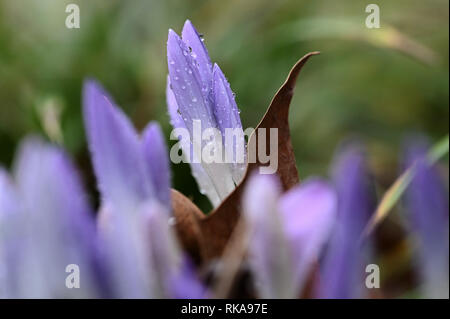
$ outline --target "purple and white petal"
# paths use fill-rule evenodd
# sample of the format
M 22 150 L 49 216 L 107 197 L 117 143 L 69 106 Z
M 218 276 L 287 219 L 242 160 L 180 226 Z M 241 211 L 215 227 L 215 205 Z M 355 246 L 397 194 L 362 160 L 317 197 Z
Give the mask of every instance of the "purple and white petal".
M 336 215 L 337 197 L 333 189 L 326 182 L 319 180 L 309 180 L 292 189 L 282 196 L 279 206 L 279 210 L 283 218 L 285 233 L 290 243 L 291 255 L 293 259 L 293 273 L 292 277 L 297 286 L 297 292 L 300 293 L 305 281 L 310 274 L 314 263 L 318 261 L 324 246 L 328 240 L 333 226 L 335 222 Z
M 192 144 L 188 141 L 181 140 L 180 145 L 184 155 L 189 158 L 191 170 L 192 174 L 196 181 L 202 194 L 206 195 L 213 205 L 215 207 L 219 205 L 221 200 L 217 191 L 210 177 L 206 173 L 201 163 L 197 163 L 193 162 L 192 153 L 193 155 L 193 148 Z M 170 79 L 168 77 L 167 82 L 166 93 L 166 97 L 171 124 L 175 129 L 180 128 L 186 128 L 183 120 L 179 112 L 178 106 L 171 87 L 170 83 Z
M 200 70 L 199 62 L 192 55 L 188 45 L 173 31 L 169 30 L 167 49 L 170 86 L 176 101 L 177 110 L 190 134 L 194 152 L 190 156 L 192 162 L 196 162 L 201 164 L 206 175 L 211 181 L 213 188 L 217 193 L 221 201 L 235 189 L 235 183 L 233 180 L 232 167 L 228 164 L 223 162 L 221 155 L 219 163 L 213 159 L 213 164 L 207 161 L 202 157 L 211 153 L 206 152 L 202 153 L 206 146 L 216 154 L 223 154 L 223 144 L 221 140 L 215 138 L 211 141 L 207 141 L 202 138 L 206 129 L 218 129 L 214 113 L 211 92 L 206 92 L 211 90 L 204 86 Z M 191 28 L 190 23 L 187 23 L 185 33 L 187 38 L 194 42 L 196 31 Z M 179 125 L 178 119 L 174 115 L 174 107 L 175 103 L 168 101 L 169 105 L 169 111 L 173 122 Z M 199 122 L 201 126 L 199 131 L 195 130 L 194 120 Z M 201 68 L 210 68 L 209 63 L 208 66 L 202 65 Z M 206 193 L 206 189 L 202 187 L 201 192 Z M 198 175 L 204 175 L 200 171 Z M 203 181 L 198 184 L 206 184 Z M 212 200 L 215 205 L 216 200 Z
M 448 270 L 449 262 L 449 213 L 448 191 L 444 186 L 436 166 L 429 163 L 427 156 L 427 143 L 417 142 L 408 146 L 406 157 L 406 168 L 414 166 L 414 174 L 410 184 L 406 191 L 406 206 L 410 215 L 412 227 L 415 232 L 418 236 L 418 258 L 420 267 L 419 271 L 422 281 L 425 295 L 429 298 L 448 298 L 449 294 L 449 274 Z
M 246 167 L 246 156 L 245 139 L 240 118 L 239 111 L 236 104 L 234 95 L 228 82 L 223 73 L 217 64 L 214 64 L 213 73 L 213 86 L 214 108 L 214 113 L 219 130 L 220 129 L 223 139 L 225 150 L 229 155 L 233 162 L 230 163 L 234 181 L 237 185 L 241 181 L 245 173 Z M 233 140 L 231 144 L 227 145 L 229 138 L 227 138 L 227 129 L 230 134 L 232 131 Z
M 115 298 L 149 298 L 156 297 L 154 293 L 154 287 L 156 280 L 151 270 L 151 252 L 146 233 L 146 227 L 139 208 L 136 214 L 121 214 L 121 212 L 115 211 L 115 206 L 107 205 L 102 207 L 101 214 L 102 218 L 99 229 L 100 237 L 105 248 L 105 252 L 106 258 L 110 267 L 110 278 L 112 289 L 112 296 Z
M 261 298 L 296 298 L 295 284 L 292 278 L 292 261 L 289 248 L 289 243 L 284 234 L 283 223 L 278 208 L 278 202 L 281 190 L 278 181 L 274 175 L 258 175 L 254 174 L 248 182 L 244 195 L 243 202 L 243 209 L 249 236 L 249 245 L 248 256 L 250 268 L 253 276 L 256 288 Z
M 191 56 L 189 48 L 173 30 L 169 30 L 167 46 L 167 52 L 169 76 L 172 89 L 181 115 L 186 127 L 192 134 L 193 130 L 193 120 L 199 120 L 202 125 L 202 129 L 210 128 L 216 126 L 212 109 L 210 104 L 203 91 L 202 82 L 197 65 Z
M 170 167 L 167 147 L 160 127 L 155 121 L 148 124 L 143 133 L 142 142 L 144 150 L 143 151 L 146 165 L 149 174 L 149 178 L 152 183 L 152 187 L 155 191 L 156 198 L 160 201 L 161 204 L 165 206 L 168 213 L 172 212 L 171 211 L 170 184 Z
M 100 286 L 95 273 L 98 265 L 95 259 L 96 251 L 96 239 L 94 231 L 94 220 L 76 171 L 63 151 L 36 138 L 29 138 L 23 143 L 15 163 L 15 177 L 18 193 L 23 202 L 23 232 L 24 240 L 21 244 L 21 252 L 19 266 L 17 270 L 17 293 L 21 298 L 84 297 L 97 297 L 101 295 Z M 83 274 L 84 281 L 83 286 L 78 289 L 67 289 L 65 285 L 67 275 L 66 270 L 67 265 L 76 265 Z
M 115 106 L 113 101 L 100 85 L 92 80 L 87 80 L 84 85 L 83 92 L 83 105 L 84 119 L 89 147 L 92 156 L 93 164 L 103 202 L 112 202 L 124 211 L 135 209 L 136 204 L 152 196 L 153 190 L 146 176 L 142 150 L 138 136 L 129 120 L 119 108 Z
M 167 77 L 166 92 L 166 98 L 170 120 L 171 125 L 175 128 L 186 128 L 186 126 L 180 112 L 175 96 L 171 87 L 170 79 L 168 75 Z
M 202 83 L 202 92 L 207 94 L 211 92 L 212 72 L 212 64 L 207 50 L 204 44 L 197 31 L 193 25 L 190 20 L 186 20 L 182 32 L 182 39 L 187 45 L 191 56 L 193 60 L 197 65 Z
M 338 154 L 333 173 L 333 179 L 338 198 L 337 218 L 329 246 L 326 253 L 321 269 L 321 277 L 320 298 L 360 298 L 365 287 L 364 274 L 370 247 L 368 242 L 362 240 L 362 235 L 374 210 L 371 194 L 370 180 L 364 152 L 358 145 L 349 145 Z

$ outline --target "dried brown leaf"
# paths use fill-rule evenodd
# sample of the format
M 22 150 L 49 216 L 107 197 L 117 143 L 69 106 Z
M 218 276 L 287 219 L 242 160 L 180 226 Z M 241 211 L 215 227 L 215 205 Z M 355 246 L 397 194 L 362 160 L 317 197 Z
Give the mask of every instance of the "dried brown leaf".
M 175 220 L 175 226 L 178 237 L 184 248 L 197 264 L 201 261 L 202 254 L 201 241 L 202 243 L 199 221 L 206 216 L 201 211 L 192 201 L 176 190 L 172 189 L 171 194 L 172 204 Z

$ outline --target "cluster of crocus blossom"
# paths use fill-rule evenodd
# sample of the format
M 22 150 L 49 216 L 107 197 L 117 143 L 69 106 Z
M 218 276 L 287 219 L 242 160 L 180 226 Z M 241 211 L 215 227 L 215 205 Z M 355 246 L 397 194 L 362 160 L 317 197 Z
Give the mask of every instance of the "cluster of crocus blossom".
M 156 123 L 150 123 L 141 136 L 137 134 L 129 120 L 120 110 L 106 92 L 95 81 L 89 80 L 84 84 L 83 97 L 85 122 L 90 151 L 101 197 L 101 204 L 96 221 L 75 168 L 62 149 L 34 137 L 24 141 L 17 156 L 12 177 L 5 170 L 0 171 L 0 242 L 1 296 L 11 298 L 66 298 L 81 297 L 85 298 L 104 297 L 127 298 L 202 298 L 206 292 L 196 276 L 189 261 L 179 247 L 169 222 L 171 215 L 169 160 L 164 140 L 159 127 Z M 80 278 L 79 288 L 71 288 L 67 281 L 66 267 L 76 265 Z
M 94 214 L 75 167 L 62 149 L 38 138 L 27 138 L 19 148 L 12 173 L 0 169 L 0 297 L 15 298 L 87 298 L 104 297 L 127 298 L 202 298 L 214 295 L 183 251 L 175 233 L 170 192 L 170 169 L 168 153 L 161 130 L 156 123 L 150 123 L 142 134 L 138 134 L 129 120 L 103 88 L 93 80 L 87 80 L 83 89 L 83 111 L 87 138 L 101 199 L 98 213 Z M 370 239 L 363 234 L 374 208 L 371 180 L 365 152 L 361 146 L 352 144 L 343 148 L 337 155 L 330 182 L 312 177 L 283 194 L 276 175 L 252 175 L 246 186 L 242 206 L 249 237 L 247 257 L 256 298 L 298 298 L 312 275 L 317 276 L 310 296 L 320 298 L 350 298 L 367 297 L 364 284 L 364 266 L 371 261 Z M 189 127 L 193 120 L 200 120 L 205 127 L 242 129 L 238 110 L 228 83 L 217 65 L 212 65 L 202 40 L 191 23 L 186 21 L 181 38 L 169 30 L 168 51 L 169 81 L 167 89 L 167 101 L 172 124 L 176 127 Z M 448 196 L 434 167 L 429 164 L 423 147 L 411 147 L 407 153 L 406 160 L 408 167 L 414 164 L 417 171 L 405 196 L 418 241 L 419 269 L 429 297 L 448 297 Z M 201 188 L 216 207 L 244 176 L 245 163 L 224 164 L 191 163 L 192 172 Z M 82 280 L 79 288 L 69 289 L 66 285 L 68 265 L 77 265 Z
M 222 154 L 228 150 L 240 149 L 241 153 L 245 154 L 244 147 L 225 147 L 226 129 L 234 129 L 239 133 L 234 141 L 236 146 L 244 146 L 245 142 L 239 113 L 233 93 L 227 80 L 218 65 L 212 63 L 202 39 L 190 21 L 188 19 L 183 27 L 181 39 L 173 30 L 169 30 L 167 48 L 168 68 L 169 72 L 166 95 L 171 124 L 176 128 L 186 128 L 194 140 L 194 126 L 197 120 L 201 125 L 202 131 L 213 127 L 219 130 L 224 141 L 219 141 L 217 148 L 223 148 Z M 205 161 L 190 160 L 192 173 L 200 187 L 200 191 L 206 195 L 214 206 L 218 206 L 221 201 L 234 190 L 235 185 L 239 183 L 244 175 L 246 166 L 245 157 L 240 162 L 237 154 L 230 154 L 231 158 L 236 159 L 231 163 L 205 163 Z M 183 143 L 181 147 L 187 156 L 199 156 L 195 150 L 203 145 L 192 145 L 192 143 Z M 213 136 L 210 143 L 217 143 Z

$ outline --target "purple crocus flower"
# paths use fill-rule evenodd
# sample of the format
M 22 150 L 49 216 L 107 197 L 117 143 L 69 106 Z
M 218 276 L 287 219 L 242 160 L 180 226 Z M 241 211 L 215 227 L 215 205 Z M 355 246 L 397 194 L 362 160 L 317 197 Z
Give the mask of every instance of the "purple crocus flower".
M 10 298 L 88 298 L 105 296 L 101 290 L 105 287 L 101 275 L 104 271 L 98 258 L 98 242 L 95 234 L 94 221 L 77 173 L 64 152 L 55 146 L 46 143 L 37 138 L 29 138 L 23 142 L 15 162 L 14 176 L 10 178 L 4 170 L 0 174 L 0 246 L 2 277 L 1 285 L 4 296 Z M 69 264 L 78 267 L 80 274 L 80 285 L 78 289 L 69 289 L 66 285 L 67 275 L 66 271 Z
M 245 172 L 245 141 L 239 114 L 233 93 L 228 82 L 218 65 L 212 63 L 202 39 L 190 21 L 188 19 L 183 27 L 181 39 L 174 31 L 169 30 L 167 49 L 168 66 L 167 103 L 172 125 L 176 128 L 188 129 L 191 141 L 180 141 L 183 152 L 189 159 L 193 175 L 196 179 L 202 193 L 206 194 L 214 206 L 218 205 L 235 187 L 241 180 Z M 201 149 L 208 143 L 196 141 L 195 122 L 201 124 L 201 134 L 205 133 L 207 129 L 217 129 L 222 138 L 210 138 L 215 152 L 219 152 L 229 158 L 229 162 L 216 162 L 208 163 L 203 160 L 197 148 Z M 232 129 L 235 134 L 232 144 L 226 137 L 226 129 Z M 176 133 L 174 138 L 181 138 Z
M 328 238 L 330 231 L 335 219 L 336 197 L 334 191 L 326 182 L 319 180 L 309 180 L 281 195 L 281 189 L 275 175 L 253 175 L 248 183 L 244 197 L 244 209 L 246 221 L 249 228 L 249 262 L 259 296 L 263 298 L 297 298 L 300 294 L 308 276 L 312 272 L 312 267 L 319 257 L 322 249 Z
M 365 282 L 364 277 L 366 256 L 369 250 L 368 243 L 362 240 L 362 235 L 373 211 L 372 201 L 370 197 L 370 181 L 364 153 L 360 146 L 350 145 L 345 148 L 338 154 L 333 173 L 333 178 L 338 196 L 338 210 L 337 219 L 330 242 L 323 260 L 320 280 L 319 297 L 324 298 L 361 298 Z
M 83 97 L 85 122 L 89 146 L 92 156 L 94 169 L 101 195 L 101 206 L 99 220 L 100 231 L 106 246 L 112 269 L 112 278 L 115 296 L 124 298 L 171 297 L 170 278 L 181 271 L 183 259 L 173 230 L 169 224 L 172 213 L 170 194 L 170 176 L 168 154 L 161 130 L 156 123 L 150 123 L 140 138 L 131 123 L 101 86 L 90 79 L 84 84 Z
M 448 268 L 449 264 L 449 211 L 448 192 L 443 185 L 439 174 L 435 165 L 430 164 L 427 155 L 427 144 L 422 142 L 416 143 L 407 148 L 405 163 L 407 167 L 414 167 L 413 177 L 406 192 L 406 204 L 411 220 L 412 228 L 417 235 L 418 247 L 419 272 L 422 280 L 425 295 L 430 298 L 448 298 L 449 294 L 449 272 Z

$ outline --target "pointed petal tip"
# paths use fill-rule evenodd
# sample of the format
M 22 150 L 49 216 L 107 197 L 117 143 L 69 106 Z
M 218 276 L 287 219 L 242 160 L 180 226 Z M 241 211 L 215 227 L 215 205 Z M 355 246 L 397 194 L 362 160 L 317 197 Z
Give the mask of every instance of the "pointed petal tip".
M 169 29 L 168 34 L 168 44 L 172 41 L 176 40 L 176 41 L 180 40 L 180 38 L 178 34 L 172 29 Z
M 98 80 L 92 77 L 86 77 L 83 82 L 83 94 L 86 98 L 86 95 L 90 94 L 94 94 L 107 95 L 106 91 L 105 90 Z
M 198 36 L 198 33 L 195 27 L 189 19 L 187 19 L 184 24 L 182 31 L 182 38 L 184 38 L 187 33 L 194 34 Z
M 214 63 L 213 66 L 213 73 L 218 72 L 223 73 L 218 64 L 216 63 Z
M 167 54 L 169 67 L 170 69 L 170 64 L 174 64 L 173 58 L 175 57 L 181 48 L 180 48 L 182 44 L 181 43 L 182 41 L 180 37 L 176 32 L 171 29 L 169 29 L 167 44 Z
M 150 121 L 145 128 L 142 135 L 145 141 L 146 140 L 152 136 L 156 136 L 162 140 L 164 139 L 161 127 L 157 121 Z
M 186 20 L 184 24 L 183 29 L 184 30 L 186 28 L 192 28 L 196 29 L 195 28 L 192 23 L 191 20 L 187 19 Z
M 217 63 L 214 63 L 213 68 L 213 78 L 215 81 L 220 80 L 225 87 L 226 88 L 228 88 L 229 84 L 227 79 L 226 79 L 225 75 Z
M 84 80 L 83 85 L 83 91 L 82 95 L 83 101 L 83 108 L 90 107 L 98 107 L 101 103 L 96 99 L 102 98 L 100 99 L 105 100 L 111 105 L 115 105 L 114 101 L 110 95 L 100 82 L 93 78 L 88 77 Z

